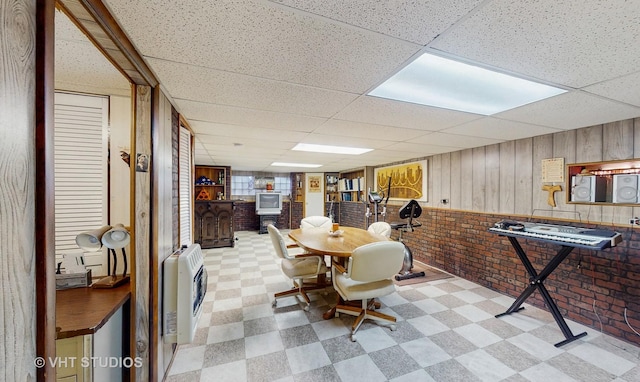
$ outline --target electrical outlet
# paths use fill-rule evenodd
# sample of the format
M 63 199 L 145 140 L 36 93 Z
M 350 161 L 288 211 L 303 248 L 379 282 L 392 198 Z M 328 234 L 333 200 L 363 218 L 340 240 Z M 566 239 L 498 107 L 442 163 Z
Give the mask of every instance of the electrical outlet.
M 634 225 L 640 225 L 640 219 L 636 217 L 629 219 L 629 224 Z
M 449 199 L 441 199 L 441 203 L 444 205 L 448 204 L 449 203 Z

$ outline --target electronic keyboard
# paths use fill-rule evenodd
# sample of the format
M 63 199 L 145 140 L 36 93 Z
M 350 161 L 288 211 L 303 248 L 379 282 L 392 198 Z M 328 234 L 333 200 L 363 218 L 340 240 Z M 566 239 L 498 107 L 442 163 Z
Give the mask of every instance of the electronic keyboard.
M 526 222 L 508 221 L 500 221 L 488 230 L 499 235 L 514 237 L 521 237 L 527 239 L 542 241 L 560 245 L 591 249 L 600 250 L 615 246 L 622 241 L 622 234 L 611 230 L 581 228 L 577 227 Z

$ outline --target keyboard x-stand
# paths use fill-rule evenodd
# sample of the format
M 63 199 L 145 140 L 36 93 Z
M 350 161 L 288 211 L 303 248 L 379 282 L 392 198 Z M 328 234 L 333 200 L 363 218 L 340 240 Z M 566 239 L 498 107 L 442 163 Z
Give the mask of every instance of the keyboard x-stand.
M 539 290 L 544 300 L 556 322 L 565 336 L 565 340 L 555 344 L 556 348 L 562 346 L 586 335 L 586 332 L 574 335 L 563 318 L 559 309 L 544 285 L 546 279 L 575 248 L 583 248 L 595 250 L 602 250 L 616 245 L 622 240 L 622 236 L 616 232 L 608 230 L 592 229 L 546 224 L 539 224 L 527 222 L 502 221 L 495 224 L 489 231 L 507 237 L 525 268 L 530 276 L 529 285 L 520 295 L 506 312 L 495 316 L 500 317 L 524 309 L 521 305 L 535 290 Z M 539 274 L 534 268 L 520 244 L 518 238 L 541 241 L 560 245 L 561 247 L 555 255 Z

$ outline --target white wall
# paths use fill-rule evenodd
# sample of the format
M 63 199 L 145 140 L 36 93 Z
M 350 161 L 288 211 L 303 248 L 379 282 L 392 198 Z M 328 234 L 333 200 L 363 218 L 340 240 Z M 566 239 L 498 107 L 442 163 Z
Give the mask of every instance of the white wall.
M 109 178 L 110 176 L 109 216 L 110 214 L 109 224 L 114 225 L 120 223 L 126 226 L 130 226 L 130 218 L 131 214 L 130 209 L 130 182 L 131 177 L 130 168 L 122 159 L 120 151 L 131 153 L 131 134 L 132 106 L 130 97 L 111 96 L 109 105 L 110 169 Z M 118 263 L 116 274 L 121 274 L 125 268 L 120 253 L 118 253 Z M 130 246 L 124 249 L 127 251 L 127 260 L 129 264 L 128 273 L 131 269 L 130 264 Z M 106 253 L 103 264 L 107 264 Z

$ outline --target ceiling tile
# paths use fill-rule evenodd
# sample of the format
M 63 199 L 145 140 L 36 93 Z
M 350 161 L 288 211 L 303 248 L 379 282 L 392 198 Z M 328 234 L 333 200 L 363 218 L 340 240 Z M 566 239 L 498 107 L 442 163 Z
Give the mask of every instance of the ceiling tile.
M 179 110 L 190 121 L 203 121 L 214 122 L 224 124 L 246 126 L 253 126 L 261 128 L 282 129 L 292 131 L 310 132 L 327 120 L 326 118 L 306 116 L 287 113 L 280 113 L 269 111 L 251 109 L 242 107 L 219 105 L 195 101 L 180 99 L 176 99 Z
M 213 1 L 199 0 L 131 2 L 127 0 L 109 0 L 107 2 L 144 56 L 180 62 L 258 77 L 337 90 L 364 92 L 418 51 L 421 46 L 360 28 L 354 28 L 327 18 L 322 18 L 263 1 Z M 144 19 L 144 14 L 154 14 L 151 18 Z
M 632 84 L 640 84 L 640 71 L 632 74 L 586 87 L 583 90 L 587 92 L 640 107 L 640 92 L 637 86 L 633 86 Z
M 499 0 L 401 1 L 219 0 L 149 0 L 143 1 L 105 0 L 106 4 L 159 79 L 164 91 L 196 133 L 196 163 L 226 165 L 238 170 L 273 171 L 269 166 L 272 160 L 323 161 L 321 171 L 336 171 L 368 165 L 376 166 L 515 139 L 633 118 L 640 116 L 640 79 L 637 42 L 640 37 L 640 2 L 587 0 L 580 2 L 541 0 L 533 2 Z M 398 71 L 413 58 L 426 51 L 449 55 L 545 82 L 563 84 L 569 93 L 488 117 L 366 96 L 367 92 Z M 108 64 L 94 62 L 95 49 L 71 23 L 56 21 L 56 88 L 92 93 L 129 95 L 129 83 Z M 325 143 L 375 147 L 373 152 L 353 157 L 293 152 L 288 149 L 298 142 Z
M 444 149 L 450 151 L 457 151 L 464 148 L 470 148 L 497 143 L 503 141 L 503 139 L 496 139 L 474 136 L 475 137 L 440 132 L 436 132 L 432 133 L 429 133 L 416 138 L 411 143 L 433 146 L 440 146 Z
M 450 128 L 441 131 L 441 133 L 454 135 L 446 137 L 447 140 L 457 142 L 455 135 L 460 135 L 471 136 L 476 142 L 479 137 L 490 138 L 503 141 L 506 140 L 515 140 L 527 137 L 554 133 L 560 130 L 544 126 L 540 126 L 524 123 L 488 117 L 466 123 Z M 491 144 L 483 141 L 482 145 Z M 476 147 L 481 145 L 476 144 Z
M 591 0 L 575 1 L 539 0 L 535 2 L 503 0 L 488 1 L 476 12 L 471 14 L 436 39 L 431 45 L 435 49 L 470 60 L 557 84 L 578 88 L 637 71 L 638 65 L 637 55 L 628 53 L 637 51 L 637 42 L 639 37 L 638 18 L 640 11 L 640 1 L 609 1 Z
M 444 2 L 439 0 L 423 1 L 373 1 L 368 3 L 338 0 L 310 1 L 306 0 L 269 0 L 281 4 L 352 25 L 420 44 L 425 45 L 482 2 L 482 0 L 452 0 Z
M 131 86 L 129 82 L 104 56 L 68 18 L 63 12 L 55 11 L 55 25 L 56 35 L 54 61 L 55 59 L 55 89 L 61 90 L 110 95 L 131 96 Z
M 636 117 L 640 116 L 640 108 L 634 107 L 583 92 L 573 91 L 549 99 L 537 102 L 494 115 L 498 118 L 551 127 L 559 129 L 573 129 Z
M 360 137 L 368 137 L 393 142 L 406 141 L 424 134 L 423 130 L 403 128 L 390 126 L 359 122 L 334 119 L 330 119 L 313 131 L 315 133 L 337 136 Z
M 243 139 L 258 139 L 268 141 L 298 142 L 305 138 L 308 134 L 304 132 L 293 131 L 281 129 L 271 129 L 256 127 L 252 127 L 232 125 L 220 124 L 198 121 L 194 121 L 189 123 L 196 134 L 204 139 L 207 135 L 227 137 L 230 138 L 236 138 L 237 142 L 241 143 Z
M 160 78 L 164 79 L 162 83 L 174 98 L 187 99 L 210 103 L 286 113 L 291 113 L 319 117 L 330 117 L 354 100 L 357 96 L 352 94 L 276 81 L 250 76 L 231 73 L 201 67 L 154 59 L 150 59 L 149 63 Z
M 350 121 L 408 128 L 426 131 L 438 131 L 465 122 L 480 118 L 481 116 L 473 114 L 441 109 L 404 102 L 388 100 L 376 97 L 364 96 L 359 98 L 337 114 L 334 118 Z

